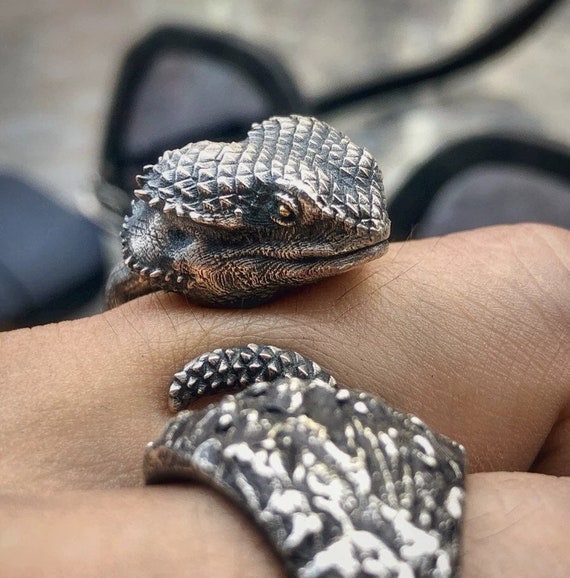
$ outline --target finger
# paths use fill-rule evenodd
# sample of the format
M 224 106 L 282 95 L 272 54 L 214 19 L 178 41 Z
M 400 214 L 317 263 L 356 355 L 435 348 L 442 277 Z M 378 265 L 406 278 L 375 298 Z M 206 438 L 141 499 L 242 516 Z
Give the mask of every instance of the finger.
M 106 576 L 184 575 L 190 567 L 195 576 L 229 577 L 282 576 L 279 564 L 248 519 L 223 499 L 200 486 L 191 485 L 95 492 L 70 492 L 46 497 L 5 497 L 0 500 L 0 574 L 4 576 L 37 576 L 41 575 Z M 515 578 L 533 576 L 565 577 L 570 563 L 566 537 L 566 521 L 570 512 L 570 485 L 567 479 L 531 474 L 503 473 L 473 475 L 468 478 L 463 538 L 462 577 Z M 33 544 L 34 556 L 28 555 Z
M 468 477 L 463 542 L 463 577 L 514 578 L 529 576 L 547 576 L 551 578 L 567 577 L 570 566 L 570 553 L 568 549 L 567 521 L 570 514 L 570 479 L 551 476 L 502 472 L 472 475 Z
M 290 295 L 271 305 L 249 310 L 215 310 L 196 307 L 177 295 L 152 295 L 90 319 L 58 326 L 56 339 L 54 326 L 9 335 L 3 344 L 10 384 L 0 390 L 3 412 L 0 441 L 7 450 L 1 465 L 5 487 L 16 486 L 23 475 L 39 486 L 81 488 L 140 483 L 140 461 L 144 444 L 159 432 L 166 417 L 166 391 L 172 375 L 187 360 L 208 349 L 255 341 L 296 349 L 329 370 L 343 384 L 377 394 L 397 408 L 416 413 L 436 429 L 467 445 L 471 470 L 528 469 L 567 404 L 570 380 L 568 251 L 570 233 L 543 227 L 502 227 L 394 246 L 386 258 L 358 270 Z M 570 460 L 554 459 L 549 466 L 564 471 Z M 568 449 L 563 444 L 556 453 L 564 456 Z
M 14 578 L 28 576 L 64 576 L 85 577 L 118 576 L 124 577 L 161 576 L 200 576 L 232 578 L 279 577 L 284 576 L 279 563 L 263 539 L 239 511 L 220 497 L 199 486 L 173 486 L 101 492 L 66 493 L 49 496 L 3 497 L 0 501 L 0 575 Z

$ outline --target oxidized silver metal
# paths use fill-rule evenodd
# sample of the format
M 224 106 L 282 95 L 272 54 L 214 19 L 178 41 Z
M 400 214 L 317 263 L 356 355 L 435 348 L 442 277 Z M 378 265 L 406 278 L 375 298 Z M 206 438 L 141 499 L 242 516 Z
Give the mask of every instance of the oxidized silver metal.
M 162 289 L 183 293 L 198 303 L 226 306 L 252 306 L 267 300 L 285 289 L 333 275 L 380 256 L 387 250 L 390 227 L 380 169 L 370 153 L 327 124 L 314 118 L 291 116 L 272 118 L 252 126 L 247 138 L 239 143 L 198 142 L 164 154 L 155 165 L 148 165 L 138 180 L 141 188 L 136 191 L 131 215 L 126 218 L 122 233 L 124 262 L 111 274 L 107 291 L 108 305 L 114 306 L 145 293 Z
M 260 345 L 252 343 L 244 346 L 217 349 L 203 354 L 188 362 L 181 371 L 176 373 L 169 389 L 170 405 L 171 410 L 176 412 L 186 408 L 189 404 L 204 396 L 242 389 L 256 382 L 271 381 L 279 377 L 295 377 L 303 379 L 320 379 L 332 385 L 336 383 L 335 379 L 315 362 L 294 351 L 286 350 L 270 345 Z
M 177 411 L 201 396 L 248 387 L 203 410 L 182 412 L 170 422 L 161 438 L 149 446 L 145 456 L 145 477 L 150 484 L 183 479 L 201 479 L 222 491 L 239 504 L 268 536 L 294 576 L 356 578 L 368 576 L 401 577 L 426 576 L 443 578 L 454 575 L 458 567 L 465 468 L 463 447 L 431 431 L 418 418 L 397 412 L 370 395 L 335 387 L 335 380 L 315 363 L 294 352 L 271 346 L 251 345 L 215 350 L 193 360 L 175 375 L 169 391 L 171 407 Z M 221 306 L 253 306 L 289 288 L 343 272 L 386 252 L 390 228 L 380 169 L 372 156 L 329 125 L 311 117 L 275 117 L 253 126 L 242 143 L 199 142 L 164 154 L 155 165 L 145 166 L 131 211 L 122 228 L 123 262 L 111 275 L 106 295 L 110 307 L 154 290 L 182 292 L 197 303 Z
M 355 578 L 376 577 L 451 577 L 458 569 L 465 472 L 464 447 L 430 430 L 419 418 L 395 411 L 374 396 L 333 386 L 321 379 L 303 380 L 292 377 L 257 383 L 200 411 L 183 411 L 168 424 L 161 438 L 148 446 L 143 468 L 148 484 L 182 480 L 201 480 L 223 492 L 249 514 L 269 539 L 293 576 Z

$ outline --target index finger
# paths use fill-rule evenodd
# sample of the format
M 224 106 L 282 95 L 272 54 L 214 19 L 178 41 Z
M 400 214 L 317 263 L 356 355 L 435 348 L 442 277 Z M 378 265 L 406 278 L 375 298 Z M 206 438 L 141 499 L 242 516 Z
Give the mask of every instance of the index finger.
M 563 426 L 570 380 L 568 324 L 570 319 L 568 261 L 569 232 L 543 227 L 530 226 L 497 228 L 393 246 L 389 254 L 378 262 L 292 294 L 272 304 L 249 310 L 206 309 L 194 306 L 180 296 L 156 293 L 90 319 L 3 336 L 7 382 L 1 390 L 3 414 L 0 441 L 7 449 L 4 465 L 22 450 L 41 457 L 7 471 L 7 483 L 17 483 L 25 466 L 28 478 L 75 488 L 139 484 L 142 447 L 160 431 L 167 415 L 166 392 L 172 375 L 188 360 L 209 349 L 250 342 L 267 343 L 299 351 L 330 371 L 340 383 L 378 395 L 396 408 L 415 413 L 435 429 L 466 445 L 471 470 L 530 469 L 557 421 Z M 543 470 L 563 474 L 569 450 L 562 445 L 542 462 Z

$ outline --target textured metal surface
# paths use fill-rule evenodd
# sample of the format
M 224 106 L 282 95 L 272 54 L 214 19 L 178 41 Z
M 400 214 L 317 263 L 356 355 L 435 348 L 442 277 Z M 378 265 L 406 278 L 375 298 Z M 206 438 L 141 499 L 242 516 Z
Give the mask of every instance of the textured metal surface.
M 246 346 L 218 349 L 203 354 L 187 363 L 181 371 L 176 373 L 169 390 L 170 406 L 173 411 L 180 411 L 199 398 L 207 395 L 241 389 L 254 383 L 273 380 L 279 377 L 294 377 L 304 379 L 312 379 L 317 378 L 331 385 L 336 383 L 333 377 L 311 360 L 294 351 L 286 350 L 269 345 L 259 345 L 251 343 Z
M 258 383 L 203 410 L 182 412 L 168 424 L 161 438 L 148 446 L 144 466 L 147 483 L 200 479 L 222 491 L 245 510 L 269 538 L 292 575 L 306 577 L 448 577 L 457 574 L 464 486 L 464 449 L 459 445 L 433 432 L 416 417 L 398 412 L 370 395 L 337 388 L 318 379 L 281 378 L 271 383 Z
M 132 215 L 126 218 L 122 234 L 124 262 L 111 276 L 108 288 L 108 303 L 113 306 L 147 292 L 162 289 L 184 293 L 197 302 L 214 305 L 249 306 L 265 301 L 284 289 L 336 274 L 379 256 L 386 251 L 390 227 L 380 169 L 371 155 L 332 127 L 314 118 L 293 116 L 273 118 L 252 126 L 247 138 L 241 143 L 216 143 L 205 141 L 164 153 L 156 165 L 148 166 L 139 178 L 141 188 L 135 192 Z
M 245 141 L 240 143 L 222 143 L 205 141 L 189 145 L 179 150 L 166 151 L 156 164 L 147 166 L 138 180 L 142 188 L 135 191 L 135 195 L 166 213 L 173 212 L 180 217 L 186 217 L 198 223 L 213 223 L 225 228 L 240 228 L 244 222 L 254 223 L 260 220 L 259 210 L 264 209 L 270 218 L 280 219 L 279 215 L 270 212 L 277 191 L 283 191 L 285 203 L 289 192 L 309 202 L 323 213 L 344 223 L 372 233 L 385 232 L 385 217 L 381 173 L 371 154 L 325 123 L 309 117 L 291 116 L 273 118 L 252 126 Z

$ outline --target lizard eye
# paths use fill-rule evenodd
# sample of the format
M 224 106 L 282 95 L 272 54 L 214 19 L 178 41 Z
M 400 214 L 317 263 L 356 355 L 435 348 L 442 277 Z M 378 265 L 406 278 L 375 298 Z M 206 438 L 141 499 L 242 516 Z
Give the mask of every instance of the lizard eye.
M 293 195 L 279 190 L 275 197 L 274 203 L 270 212 L 270 218 L 277 224 L 281 226 L 292 226 L 298 218 L 299 210 L 297 199 Z
M 283 203 L 278 203 L 275 214 L 271 216 L 272 220 L 276 223 L 282 226 L 291 226 L 295 222 L 296 215 L 292 207 L 287 204 Z

